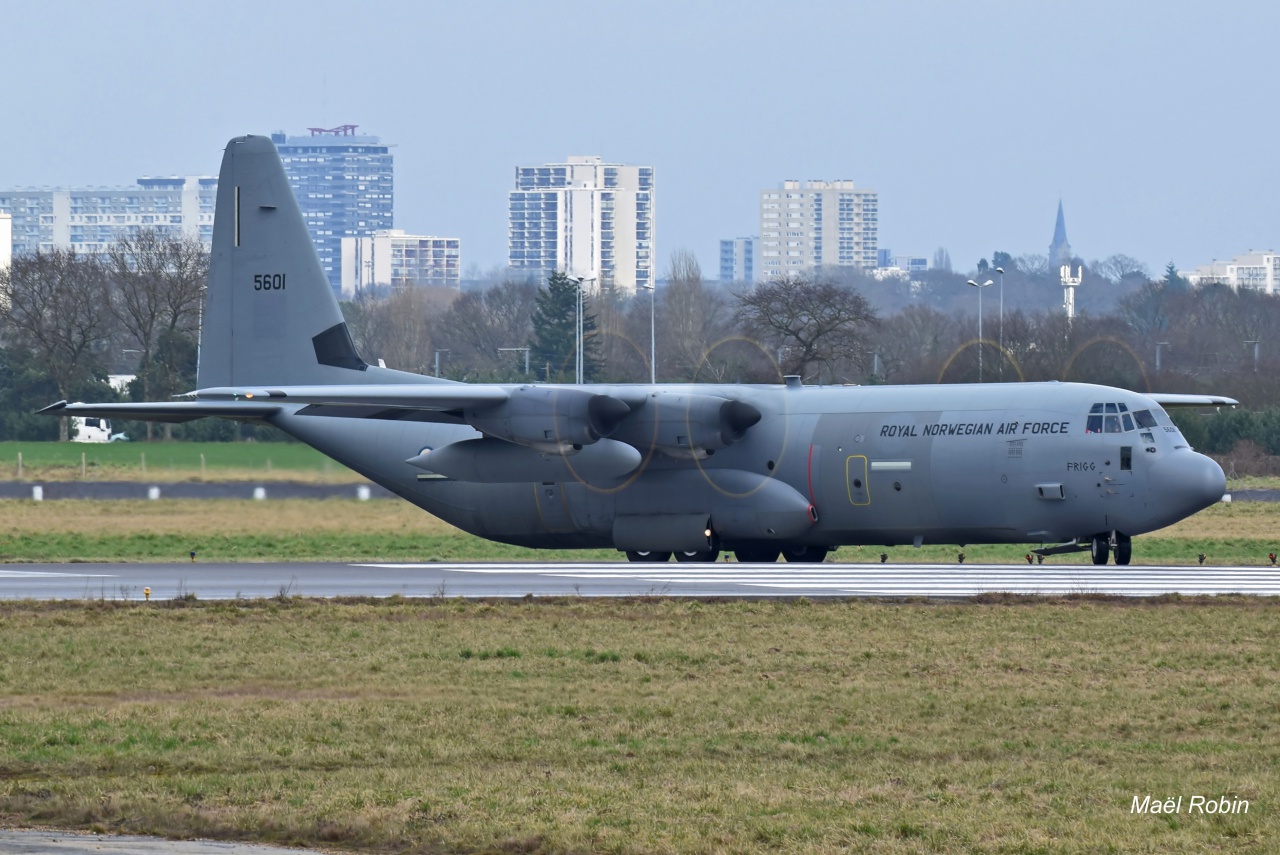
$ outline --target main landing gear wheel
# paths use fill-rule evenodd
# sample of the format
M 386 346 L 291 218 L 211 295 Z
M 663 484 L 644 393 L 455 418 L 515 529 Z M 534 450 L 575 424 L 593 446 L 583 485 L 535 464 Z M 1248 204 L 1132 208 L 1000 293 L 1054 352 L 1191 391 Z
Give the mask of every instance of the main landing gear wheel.
M 773 563 L 777 561 L 780 555 L 780 550 L 777 546 L 757 545 L 736 548 L 734 552 L 737 561 L 741 563 Z
M 647 551 L 635 551 L 629 550 L 625 552 L 628 562 L 655 563 L 666 563 L 671 557 L 671 552 Z
M 1105 565 L 1108 560 L 1110 549 L 1109 536 L 1104 534 L 1102 535 L 1095 535 L 1091 540 L 1090 551 L 1093 565 Z
M 813 546 L 792 545 L 782 548 L 782 554 L 788 563 L 823 563 L 830 551 L 829 547 L 821 546 Z
M 688 563 L 713 563 L 719 558 L 719 550 L 714 551 L 678 551 L 674 553 L 677 562 Z
M 1114 554 L 1114 560 L 1116 565 L 1129 565 L 1131 560 L 1132 552 L 1132 542 L 1130 536 L 1117 533 Z

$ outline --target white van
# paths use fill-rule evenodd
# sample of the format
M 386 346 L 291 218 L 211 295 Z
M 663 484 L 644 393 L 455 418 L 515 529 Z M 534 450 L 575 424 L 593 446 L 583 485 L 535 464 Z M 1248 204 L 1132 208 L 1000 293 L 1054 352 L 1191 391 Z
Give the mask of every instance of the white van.
M 72 416 L 71 423 L 75 433 L 71 441 L 95 443 L 128 440 L 124 434 L 112 434 L 110 419 L 94 417 L 78 417 Z

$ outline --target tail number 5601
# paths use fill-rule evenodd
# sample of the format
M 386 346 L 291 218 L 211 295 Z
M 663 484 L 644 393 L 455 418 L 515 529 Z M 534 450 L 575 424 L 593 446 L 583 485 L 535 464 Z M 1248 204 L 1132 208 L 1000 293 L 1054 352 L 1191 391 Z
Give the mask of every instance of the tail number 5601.
M 255 291 L 282 290 L 286 287 L 286 274 L 282 273 L 277 273 L 273 274 L 255 274 L 253 278 Z

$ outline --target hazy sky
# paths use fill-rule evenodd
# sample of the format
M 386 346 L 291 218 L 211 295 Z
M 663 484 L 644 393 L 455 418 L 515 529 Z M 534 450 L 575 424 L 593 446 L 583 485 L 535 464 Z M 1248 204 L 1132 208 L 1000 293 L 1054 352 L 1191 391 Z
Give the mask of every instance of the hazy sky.
M 1086 260 L 1126 252 L 1158 272 L 1170 259 L 1183 268 L 1255 249 L 1280 248 L 1280 166 L 1277 162 L 1280 4 L 1231 0 L 895 1 L 700 2 L 696 0 L 468 2 L 219 0 L 215 2 L 0 2 L 5 84 L 0 93 L 0 186 L 128 185 L 141 175 L 216 174 L 224 142 L 234 135 L 352 124 L 394 146 L 397 228 L 462 238 L 463 266 L 506 264 L 507 197 L 515 168 L 583 154 L 656 167 L 658 254 L 664 270 L 672 249 L 692 249 L 710 278 L 718 274 L 718 239 L 758 233 L 758 192 L 785 179 L 850 179 L 880 193 L 880 247 L 925 256 L 945 246 L 959 271 L 997 250 L 1046 254 L 1059 198 L 1064 202 L 1070 244 Z

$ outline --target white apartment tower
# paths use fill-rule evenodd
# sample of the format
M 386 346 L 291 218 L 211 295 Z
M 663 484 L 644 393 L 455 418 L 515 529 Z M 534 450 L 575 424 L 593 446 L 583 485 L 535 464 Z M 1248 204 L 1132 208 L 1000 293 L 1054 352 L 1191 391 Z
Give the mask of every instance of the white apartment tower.
M 855 188 L 852 180 L 824 181 L 805 181 L 786 180 L 779 188 L 763 190 L 760 195 L 760 278 L 766 279 L 803 274 L 815 268 L 828 267 L 857 267 L 869 270 L 877 268 L 878 212 L 878 195 L 875 191 Z
M 599 156 L 571 156 L 563 163 L 516 168 L 515 187 L 509 198 L 509 266 L 515 270 L 538 271 L 541 277 L 559 271 L 574 277 L 595 277 L 588 290 L 610 289 L 627 296 L 652 285 L 654 266 L 654 168 L 604 163 Z
M 1179 271 L 1179 275 L 1186 279 L 1194 287 L 1215 284 L 1227 285 L 1235 290 L 1253 290 L 1268 294 L 1280 293 L 1280 255 L 1274 251 L 1257 252 L 1251 251 L 1247 254 L 1237 256 L 1229 261 L 1215 261 L 1208 265 L 1199 266 L 1192 271 Z
M 109 188 L 35 188 L 0 190 L 0 212 L 11 215 L 12 250 L 14 254 L 28 254 L 57 247 L 74 249 L 78 252 L 102 255 L 115 242 L 144 228 L 157 230 L 167 235 L 193 237 L 208 245 L 211 239 L 216 193 L 217 178 L 205 176 L 139 178 L 136 186 Z
M 394 290 L 418 286 L 431 286 L 458 289 L 460 285 L 460 240 L 456 238 L 411 235 L 402 230 L 378 230 L 370 237 L 342 237 L 341 242 L 341 298 L 349 300 L 379 288 Z
M 6 213 L 0 213 L 0 271 L 8 266 L 12 260 L 12 216 Z

